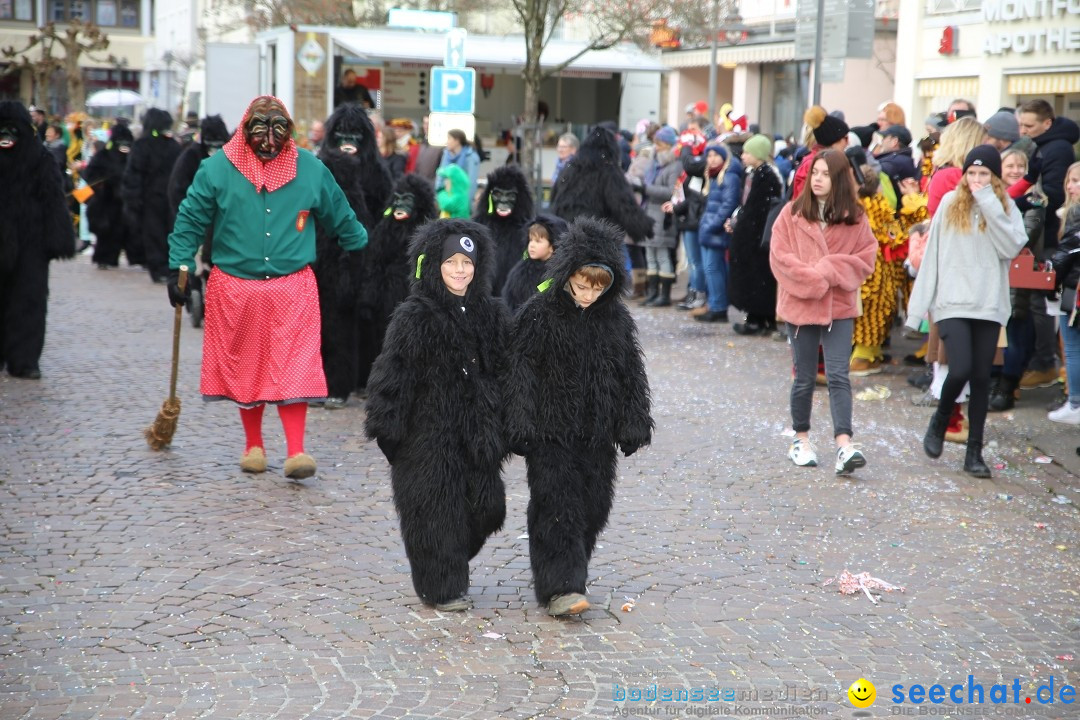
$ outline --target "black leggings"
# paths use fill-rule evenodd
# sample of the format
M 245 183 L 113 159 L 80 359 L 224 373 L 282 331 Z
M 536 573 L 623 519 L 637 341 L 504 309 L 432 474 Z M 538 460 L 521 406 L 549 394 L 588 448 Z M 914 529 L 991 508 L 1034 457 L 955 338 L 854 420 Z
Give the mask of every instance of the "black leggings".
M 946 349 L 948 360 L 948 374 L 943 385 L 937 412 L 940 417 L 947 418 L 951 416 L 952 409 L 965 384 L 970 382 L 969 409 L 969 443 L 982 443 L 985 421 L 988 408 L 991 371 L 1001 325 L 992 321 L 961 318 L 952 318 L 936 322 Z

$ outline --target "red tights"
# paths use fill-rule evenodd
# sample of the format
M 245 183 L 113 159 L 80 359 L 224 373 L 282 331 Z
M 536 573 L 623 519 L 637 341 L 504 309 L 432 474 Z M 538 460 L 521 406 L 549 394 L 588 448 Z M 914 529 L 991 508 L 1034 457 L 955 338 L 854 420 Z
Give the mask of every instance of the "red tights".
M 292 457 L 304 452 L 304 438 L 308 403 L 277 404 L 278 413 L 282 423 L 287 445 L 287 457 Z M 262 421 L 265 405 L 259 405 L 252 408 L 240 408 L 240 415 L 246 438 L 245 453 L 254 447 L 264 447 L 262 432 Z

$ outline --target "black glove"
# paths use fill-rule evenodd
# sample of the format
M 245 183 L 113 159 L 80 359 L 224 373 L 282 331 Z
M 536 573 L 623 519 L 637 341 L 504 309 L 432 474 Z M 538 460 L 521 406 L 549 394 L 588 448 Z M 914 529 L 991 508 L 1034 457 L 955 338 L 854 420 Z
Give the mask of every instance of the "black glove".
M 1042 168 L 1041 158 L 1035 153 L 1029 160 L 1029 167 L 1027 173 L 1023 179 L 1027 182 L 1033 185 L 1038 181 L 1041 174 Z
M 620 446 L 625 457 L 629 457 L 635 453 L 639 448 L 640 446 L 636 444 L 623 442 L 625 443 L 620 443 Z
M 376 438 L 377 445 L 383 453 L 389 463 L 392 465 L 396 456 L 399 444 L 384 438 Z
M 190 298 L 191 294 L 191 287 L 190 282 L 185 281 L 185 288 L 181 291 L 179 287 L 179 269 L 170 269 L 168 277 L 167 288 L 169 300 L 173 307 L 177 307 L 185 305 Z

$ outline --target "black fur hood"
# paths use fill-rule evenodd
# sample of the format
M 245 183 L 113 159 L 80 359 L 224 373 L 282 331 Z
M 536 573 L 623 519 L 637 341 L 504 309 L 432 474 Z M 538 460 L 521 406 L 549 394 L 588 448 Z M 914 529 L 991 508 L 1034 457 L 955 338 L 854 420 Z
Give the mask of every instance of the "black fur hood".
M 494 261 L 493 244 L 488 230 L 478 223 L 457 219 L 439 219 L 424 224 L 416 232 L 410 242 L 409 251 L 410 266 L 412 270 L 412 293 L 455 305 L 462 302 L 447 290 L 442 280 L 440 258 L 444 240 L 450 236 L 468 236 L 477 246 L 474 278 L 467 289 L 463 304 L 467 307 L 479 296 L 485 299 L 490 296 Z
M 531 221 L 530 225 L 538 224 L 544 227 L 547 231 L 551 245 L 557 247 L 561 237 L 566 233 L 569 227 L 567 223 L 561 218 L 555 215 L 547 213 L 540 213 Z
M 129 126 L 125 123 L 119 123 L 114 125 L 110 131 L 110 143 L 118 143 L 124 141 L 130 144 L 134 142 L 134 136 Z
M 623 252 L 623 231 L 609 222 L 581 216 L 572 223 L 559 241 L 554 254 L 548 262 L 548 277 L 554 280 L 548 291 L 561 290 L 578 269 L 588 264 L 599 264 L 610 268 L 613 276 L 612 284 L 596 303 L 619 302 L 627 283 Z
M 586 137 L 578 151 L 574 157 L 573 162 L 583 167 L 591 167 L 605 164 L 609 164 L 619 167 L 621 156 L 615 136 L 608 130 L 598 126 Z
M 366 163 L 377 162 L 376 131 L 364 107 L 358 103 L 345 103 L 336 108 L 325 123 L 325 139 L 319 151 L 320 158 L 342 154 L 337 149 L 336 136 L 340 134 L 361 135 L 362 139 L 358 151 L 354 157 Z
M 393 209 L 394 195 L 408 193 L 413 195 L 414 200 L 412 213 L 409 218 L 398 222 L 407 222 L 413 219 L 431 220 L 437 217 L 438 210 L 432 185 L 429 181 L 415 174 L 408 174 L 402 176 L 395 182 L 387 209 L 381 222 L 394 222 Z
M 17 137 L 14 149 L 0 151 L 0 162 L 9 167 L 24 168 L 39 157 L 42 145 L 33 126 L 28 110 L 20 101 L 0 101 L 0 124 L 14 124 L 17 130 Z
M 487 177 L 487 185 L 476 206 L 476 217 L 488 216 L 495 221 L 511 221 L 518 218 L 526 220 L 534 216 L 534 203 L 532 193 L 527 179 L 519 167 L 515 165 L 504 165 L 493 170 Z M 489 207 L 491 192 L 495 188 L 511 188 L 517 191 L 513 211 L 509 218 L 502 218 L 498 216 Z
M 231 136 L 223 119 L 220 115 L 212 115 L 204 118 L 200 124 L 200 143 L 204 144 L 208 141 L 212 141 L 224 143 L 228 141 Z
M 141 137 L 149 137 L 155 135 L 163 135 L 172 130 L 173 122 L 171 114 L 164 110 L 157 108 L 151 108 L 146 111 L 143 117 Z

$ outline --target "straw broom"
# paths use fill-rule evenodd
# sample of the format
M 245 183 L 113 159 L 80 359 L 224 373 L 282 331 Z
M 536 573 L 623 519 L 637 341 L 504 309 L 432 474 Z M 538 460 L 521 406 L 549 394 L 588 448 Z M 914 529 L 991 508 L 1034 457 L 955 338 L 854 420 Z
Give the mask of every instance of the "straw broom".
M 176 389 L 178 372 L 180 331 L 183 309 L 182 305 L 175 308 L 173 335 L 172 358 L 169 396 L 163 403 L 161 409 L 153 423 L 143 432 L 149 447 L 154 450 L 161 450 L 170 445 L 176 429 L 181 407 L 180 399 L 176 395 Z M 187 285 L 188 266 L 180 266 L 179 271 L 178 287 L 182 293 Z

